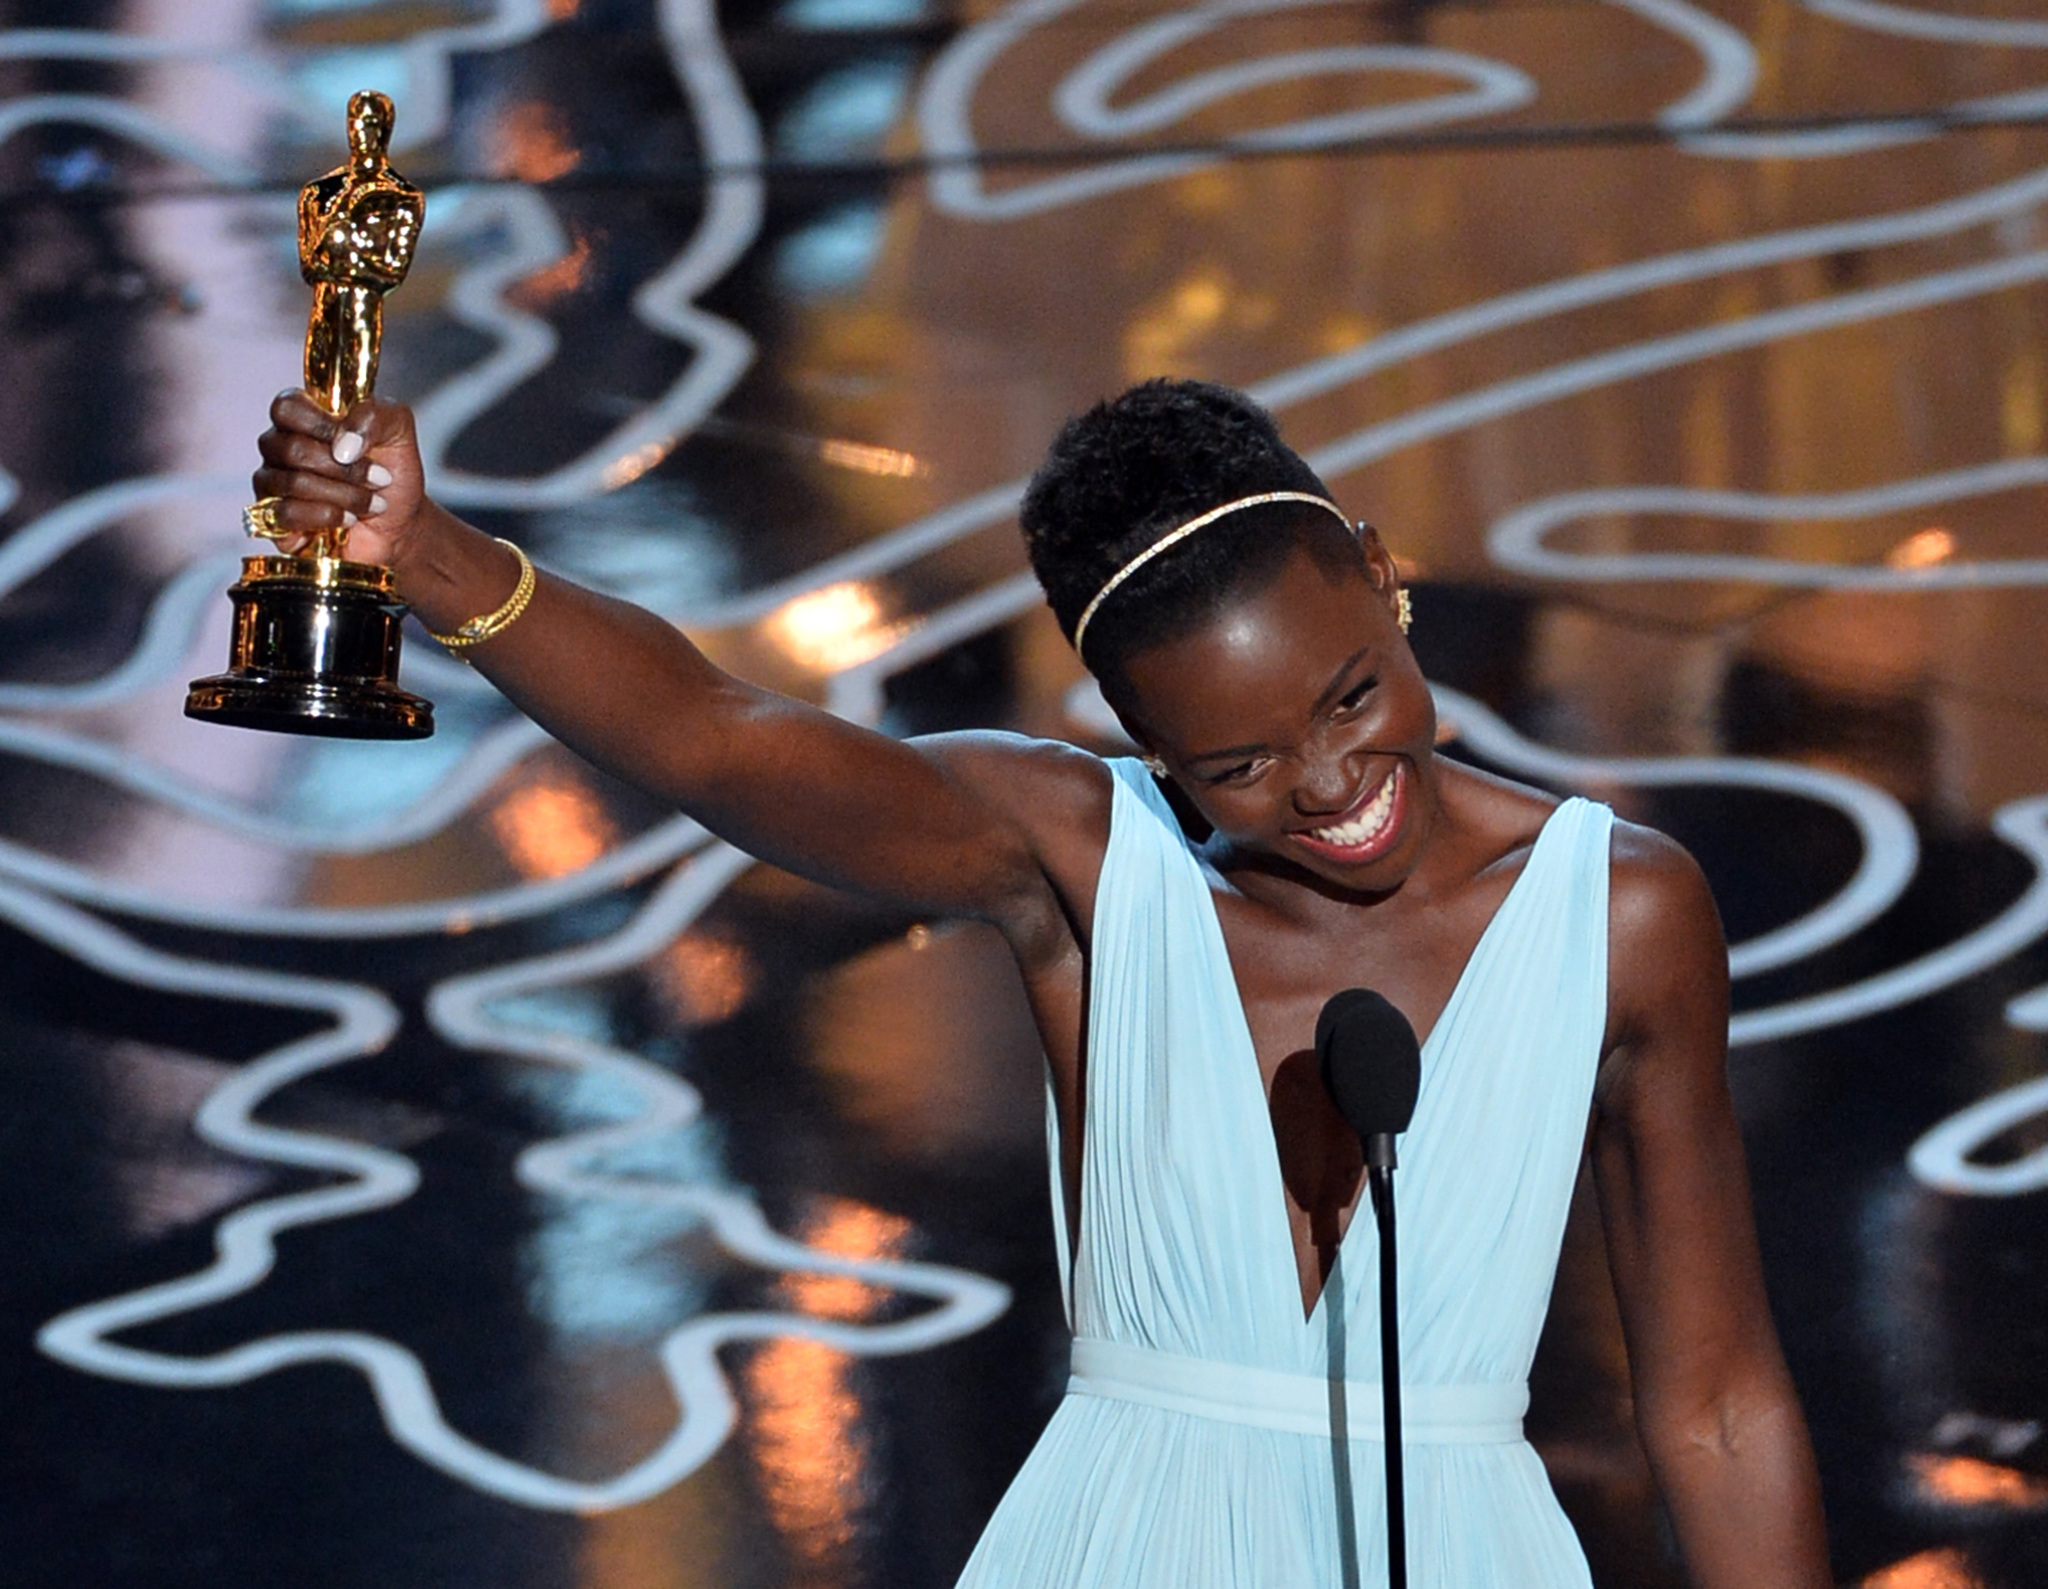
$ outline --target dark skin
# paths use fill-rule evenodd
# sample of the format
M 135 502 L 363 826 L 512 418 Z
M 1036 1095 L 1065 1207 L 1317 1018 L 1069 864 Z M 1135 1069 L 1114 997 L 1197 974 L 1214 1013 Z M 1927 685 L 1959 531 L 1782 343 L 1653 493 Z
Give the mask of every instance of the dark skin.
M 1132 736 L 1165 761 L 1225 885 L 1216 903 L 1275 1120 L 1306 1313 L 1360 1192 L 1356 1146 L 1305 1065 L 1317 1011 L 1335 988 L 1375 986 L 1427 1036 L 1555 801 L 1436 757 L 1431 697 L 1393 617 L 1398 575 L 1377 536 L 1366 536 L 1364 568 L 1327 568 L 1300 552 L 1265 587 L 1236 595 L 1207 623 L 1131 657 L 1109 689 Z M 523 618 L 467 655 L 512 701 L 591 762 L 675 804 L 748 853 L 817 880 L 918 910 L 993 923 L 1016 957 L 1055 1079 L 1070 1215 L 1078 1194 L 1086 966 L 1096 883 L 1109 826 L 1110 778 L 1102 762 L 1068 747 L 985 732 L 898 742 L 723 674 L 662 619 L 546 575 Z M 1713 899 L 1691 858 L 1660 834 L 1619 822 L 1611 846 L 1609 1011 L 1588 1136 L 1633 1374 L 1636 1422 L 1695 1581 L 1709 1589 L 1817 1589 L 1829 1582 L 1813 1456 L 1766 1303 L 1738 1131 L 1726 1084 L 1727 959 Z M 515 557 L 427 498 L 408 410 L 373 402 L 337 422 L 298 392 L 275 402 L 254 487 L 280 499 L 279 528 L 302 536 L 347 524 L 349 556 L 388 564 L 426 626 L 443 632 L 502 604 L 518 577 Z M 1390 811 L 1368 844 L 1336 844 L 1345 817 Z M 762 797 L 800 786 L 803 801 Z

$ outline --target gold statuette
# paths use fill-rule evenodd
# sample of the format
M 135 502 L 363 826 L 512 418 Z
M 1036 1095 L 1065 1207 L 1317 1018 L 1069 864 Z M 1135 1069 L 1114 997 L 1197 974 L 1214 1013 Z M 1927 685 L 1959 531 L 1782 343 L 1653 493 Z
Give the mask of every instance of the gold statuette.
M 432 733 L 432 704 L 396 686 L 403 606 L 388 568 L 343 559 L 345 529 L 314 533 L 299 554 L 245 558 L 240 581 L 229 592 L 235 611 L 229 672 L 192 683 L 185 707 L 188 716 L 238 726 L 327 736 L 381 739 L 422 738 Z M 303 355 L 305 389 L 330 413 L 340 418 L 372 394 L 381 343 L 383 296 L 405 279 L 424 220 L 424 195 L 390 166 L 387 151 L 394 117 L 390 100 L 380 93 L 353 95 L 348 108 L 349 162 L 302 188 L 297 213 L 301 273 L 314 290 Z M 254 535 L 275 538 L 274 502 L 266 500 L 245 511 L 245 525 Z

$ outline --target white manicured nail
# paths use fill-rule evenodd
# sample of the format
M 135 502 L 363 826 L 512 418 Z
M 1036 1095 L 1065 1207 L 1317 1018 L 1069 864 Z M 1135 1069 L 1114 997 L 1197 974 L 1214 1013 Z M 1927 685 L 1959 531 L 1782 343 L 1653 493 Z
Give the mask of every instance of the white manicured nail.
M 394 478 L 392 471 L 380 464 L 372 463 L 366 473 L 367 483 L 375 489 L 390 485 Z
M 380 493 L 372 496 L 369 506 L 371 516 L 379 516 L 387 510 L 388 504 L 385 498 Z
M 343 518 L 343 529 L 354 527 L 359 521 L 357 515 L 351 511 L 344 511 Z
M 353 464 L 361 457 L 366 449 L 366 439 L 359 433 L 352 431 L 344 431 L 333 440 L 331 451 L 336 462 L 345 465 Z

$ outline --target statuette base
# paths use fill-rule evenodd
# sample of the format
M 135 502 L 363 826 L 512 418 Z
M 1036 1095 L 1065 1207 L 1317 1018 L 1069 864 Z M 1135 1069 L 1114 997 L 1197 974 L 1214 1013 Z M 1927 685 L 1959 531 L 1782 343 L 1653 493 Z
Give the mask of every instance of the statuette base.
M 393 740 L 425 738 L 433 734 L 432 703 L 397 686 L 401 625 L 405 611 L 388 568 L 333 559 L 278 556 L 245 558 L 242 580 L 228 591 L 235 608 L 228 672 L 191 683 L 185 706 L 186 716 L 224 725 L 328 737 Z

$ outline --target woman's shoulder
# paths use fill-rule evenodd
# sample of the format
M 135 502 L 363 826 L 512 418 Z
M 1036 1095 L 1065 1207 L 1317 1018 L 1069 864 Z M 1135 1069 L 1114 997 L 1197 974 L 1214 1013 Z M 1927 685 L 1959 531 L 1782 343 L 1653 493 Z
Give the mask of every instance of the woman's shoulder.
M 1725 943 L 1712 893 L 1697 862 L 1678 842 L 1656 829 L 1615 816 L 1607 843 L 1610 985 L 1626 1002 L 1652 1005 L 1670 991 L 1670 984 L 1725 974 Z M 1477 873 L 1518 874 L 1552 816 L 1568 799 L 1456 763 L 1460 796 L 1473 837 Z
M 1648 826 L 1616 819 L 1610 845 L 1610 944 L 1617 972 L 1640 967 L 1653 985 L 1675 975 L 1687 979 L 1717 968 L 1725 976 L 1726 948 L 1717 908 L 1703 871 L 1688 851 L 1674 839 Z M 1655 998 L 1659 990 L 1654 985 L 1644 990 L 1644 997 Z
M 1712 906 L 1703 875 L 1688 851 L 1661 831 L 1614 815 L 1609 826 L 1607 852 L 1611 898 L 1618 913 L 1632 919 L 1695 915 L 1702 899 Z M 1576 798 L 1535 788 L 1462 764 L 1454 764 L 1466 817 L 1483 870 L 1518 870 L 1557 813 Z
M 1086 919 L 1109 839 L 1115 775 L 1108 760 L 1068 743 L 1002 731 L 976 730 L 921 737 L 913 742 L 1023 835 L 1043 873 L 1063 899 L 1070 914 Z
M 1097 815 L 1106 826 L 1112 795 L 1113 770 L 1105 759 L 1069 743 L 999 730 L 975 730 L 922 736 L 911 743 L 991 802 L 1033 817 L 1065 822 Z

